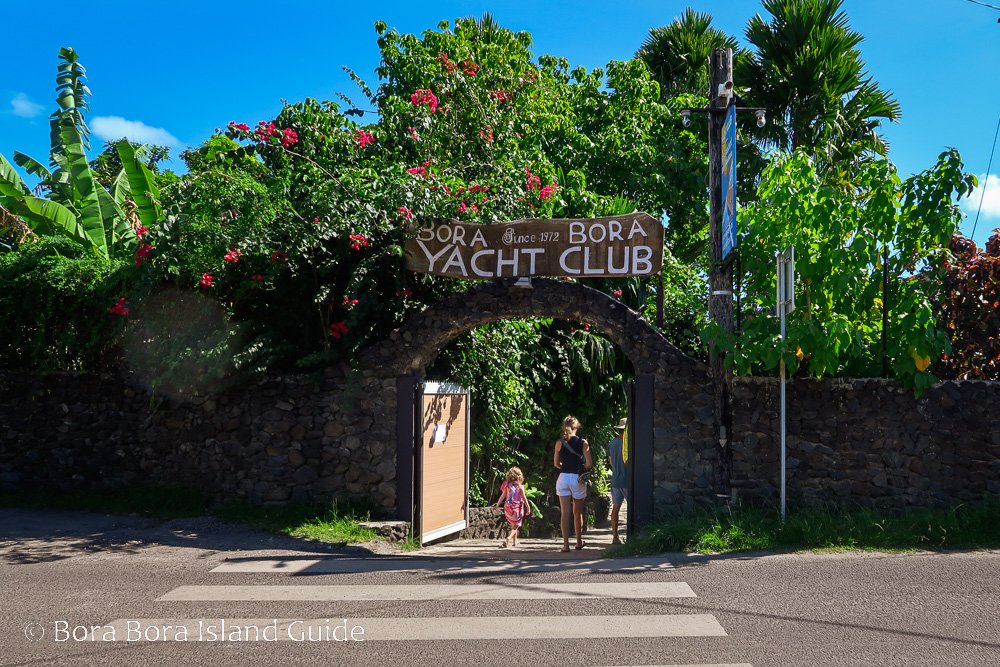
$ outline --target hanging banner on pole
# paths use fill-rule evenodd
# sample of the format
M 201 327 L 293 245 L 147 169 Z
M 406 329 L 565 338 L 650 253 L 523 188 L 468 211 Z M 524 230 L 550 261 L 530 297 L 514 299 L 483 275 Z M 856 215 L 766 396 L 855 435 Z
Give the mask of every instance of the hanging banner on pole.
M 722 162 L 722 177 L 721 181 L 723 206 L 721 230 L 722 234 L 722 262 L 725 263 L 737 245 L 736 210 L 736 106 L 730 105 L 723 125 L 721 154 Z
M 429 224 L 414 230 L 416 234 L 406 241 L 404 251 L 407 270 L 462 279 L 483 280 L 514 277 L 549 276 L 577 278 L 643 276 L 656 275 L 662 266 L 664 230 L 660 221 L 646 213 L 637 212 L 622 216 L 581 219 L 531 219 L 493 224 L 462 223 L 457 221 Z

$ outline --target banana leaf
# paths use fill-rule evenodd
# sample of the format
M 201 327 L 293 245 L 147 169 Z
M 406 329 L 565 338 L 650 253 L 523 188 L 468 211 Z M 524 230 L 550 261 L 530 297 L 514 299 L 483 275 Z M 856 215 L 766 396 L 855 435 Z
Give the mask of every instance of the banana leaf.
M 117 142 L 116 147 L 124 170 L 127 175 L 132 199 L 137 207 L 136 212 L 144 226 L 149 227 L 154 226 L 161 216 L 161 210 L 158 201 L 159 193 L 153 174 L 150 169 L 137 158 L 135 149 L 125 140 Z
M 17 173 L 13 166 L 0 154 L 0 196 L 5 197 L 18 197 L 30 194 L 30 190 Z
M 34 159 L 29 156 L 18 151 L 13 154 L 15 163 L 23 168 L 30 174 L 43 179 L 48 179 L 51 175 L 50 171 L 44 166 Z
M 96 180 L 88 162 L 81 135 L 75 124 L 68 118 L 62 118 L 59 124 L 61 142 L 70 171 L 73 200 L 79 211 L 79 222 L 91 244 L 100 255 L 106 258 L 110 256 L 105 225 L 97 190 L 102 187 Z
M 5 206 L 9 211 L 22 218 L 31 229 L 37 233 L 49 235 L 63 234 L 77 240 L 86 245 L 92 245 L 84 230 L 79 224 L 75 215 L 68 209 L 57 202 L 32 196 L 26 196 L 8 201 Z
M 101 214 L 107 228 L 107 242 L 109 255 L 113 255 L 116 247 L 122 242 L 127 242 L 135 239 L 135 233 L 123 210 L 108 191 L 98 184 L 97 193 L 101 208 Z

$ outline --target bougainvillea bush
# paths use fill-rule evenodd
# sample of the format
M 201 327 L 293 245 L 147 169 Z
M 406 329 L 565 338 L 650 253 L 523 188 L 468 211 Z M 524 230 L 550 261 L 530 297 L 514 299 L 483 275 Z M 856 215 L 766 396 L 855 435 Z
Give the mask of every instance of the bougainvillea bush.
M 167 210 L 175 217 L 153 233 L 148 265 L 167 280 L 213 297 L 244 325 L 245 347 L 257 349 L 257 366 L 279 368 L 352 357 L 360 347 L 386 334 L 410 313 L 467 283 L 406 273 L 401 248 L 414 226 L 429 221 L 456 220 L 486 223 L 529 217 L 567 217 L 625 213 L 640 208 L 668 217 L 681 230 L 704 204 L 702 150 L 681 124 L 673 102 L 660 102 L 657 87 L 641 62 L 613 63 L 606 70 L 571 70 L 566 60 L 545 56 L 534 60 L 527 33 L 514 33 L 485 21 L 462 20 L 418 36 L 397 33 L 378 24 L 381 84 L 374 92 L 358 78 L 362 111 L 344 102 L 307 100 L 286 104 L 275 119 L 230 121 L 221 135 L 185 155 L 190 171 L 175 188 Z M 605 280 L 599 286 L 610 293 L 623 286 Z

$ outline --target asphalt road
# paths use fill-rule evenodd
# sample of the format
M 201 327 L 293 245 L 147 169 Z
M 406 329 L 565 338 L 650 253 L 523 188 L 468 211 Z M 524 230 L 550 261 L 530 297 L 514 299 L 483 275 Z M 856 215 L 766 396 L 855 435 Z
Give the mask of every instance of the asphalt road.
M 497 665 L 903 665 L 1000 665 L 1000 553 L 830 554 L 706 557 L 670 554 L 654 558 L 599 561 L 593 553 L 553 559 L 522 559 L 513 551 L 462 559 L 323 548 L 289 539 L 274 538 L 206 519 L 164 523 L 98 515 L 0 510 L 0 665 Z M 145 634 L 154 640 L 128 641 Z

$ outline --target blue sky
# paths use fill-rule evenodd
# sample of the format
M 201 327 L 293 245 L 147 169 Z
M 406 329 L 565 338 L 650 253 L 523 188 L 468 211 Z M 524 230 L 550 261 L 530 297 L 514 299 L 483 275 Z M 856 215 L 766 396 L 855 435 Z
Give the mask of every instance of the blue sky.
M 333 99 L 338 90 L 359 97 L 340 66 L 348 65 L 374 86 L 378 54 L 373 23 L 380 18 L 403 33 L 433 29 L 440 20 L 491 12 L 503 26 L 533 34 L 535 55 L 554 54 L 589 68 L 631 57 L 652 27 L 667 24 L 687 6 L 713 14 L 715 27 L 742 38 L 747 19 L 762 10 L 758 1 L 720 0 L 602 2 L 553 0 L 543 3 L 509 2 L 314 2 L 264 3 L 250 0 L 239 3 L 94 0 L 76 9 L 57 10 L 26 2 L 9 2 L 3 14 L 9 30 L 8 67 L 0 84 L 0 152 L 9 159 L 16 149 L 46 162 L 48 145 L 47 115 L 54 109 L 53 83 L 59 47 L 72 45 L 80 54 L 94 95 L 90 119 L 95 145 L 124 135 L 173 146 L 175 155 L 185 146 L 197 145 L 230 120 L 252 123 L 276 115 L 283 100 Z M 866 37 L 860 49 L 871 74 L 902 103 L 903 121 L 886 129 L 892 157 L 903 176 L 929 167 L 941 151 L 950 146 L 958 147 L 969 170 L 984 179 L 1000 108 L 997 68 L 1000 39 L 1000 12 L 962 0 L 844 0 L 852 26 Z M 1000 221 L 1000 154 L 995 157 L 975 238 L 980 245 Z M 963 206 L 972 213 L 962 229 L 970 234 L 981 191 Z

